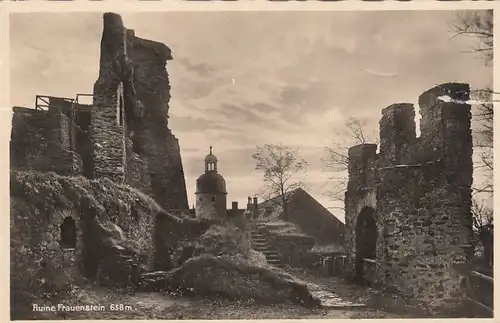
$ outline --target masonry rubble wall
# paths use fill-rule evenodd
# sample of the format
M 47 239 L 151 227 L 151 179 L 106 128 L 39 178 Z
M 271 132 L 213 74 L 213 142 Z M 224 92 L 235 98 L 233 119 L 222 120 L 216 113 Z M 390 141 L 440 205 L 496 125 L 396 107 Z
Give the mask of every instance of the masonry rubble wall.
M 472 143 L 470 105 L 463 103 L 469 99 L 469 88 L 468 84 L 446 83 L 428 90 L 419 97 L 421 137 L 416 138 L 413 106 L 409 104 L 397 104 L 383 110 L 380 125 L 380 151 L 377 155 L 375 145 L 359 145 L 349 149 L 349 181 L 346 196 L 346 244 L 348 251 L 346 270 L 351 277 L 356 276 L 356 228 L 359 213 L 368 206 L 374 210 L 377 234 L 376 247 L 376 263 L 371 282 L 388 292 L 393 292 L 405 298 L 409 304 L 416 306 L 424 305 L 431 311 L 458 303 L 461 299 L 460 278 L 462 273 L 457 269 L 467 262 L 466 250 L 472 239 L 471 223 Z M 439 99 L 445 95 L 455 99 L 449 103 Z
M 89 178 L 107 177 L 116 182 L 125 182 L 151 196 L 165 209 L 188 209 L 187 193 L 180 151 L 179 141 L 168 127 L 168 117 L 170 94 L 169 76 L 166 67 L 166 62 L 172 59 L 171 50 L 164 44 L 136 37 L 134 31 L 126 29 L 120 16 L 113 13 L 105 13 L 103 19 L 103 32 L 101 42 L 99 76 L 94 86 L 92 107 L 88 107 L 90 115 L 90 126 L 88 131 L 80 129 L 76 121 L 77 116 L 74 99 L 46 97 L 50 102 L 46 111 L 20 108 L 14 109 L 11 145 L 11 165 L 15 168 L 30 168 L 42 171 L 52 170 L 65 175 L 82 174 Z
M 42 171 L 54 171 L 63 175 L 77 175 L 81 173 L 82 169 L 82 163 L 81 158 L 72 148 L 69 130 L 70 120 L 63 114 L 57 111 L 52 110 L 46 111 L 15 107 L 12 122 L 12 129 L 10 147 L 10 163 L 12 168 L 27 169 L 34 169 Z
M 137 148 L 136 151 L 148 166 L 152 193 L 156 200 L 166 209 L 188 209 L 187 194 L 178 139 L 172 133 L 168 127 L 170 92 L 170 85 L 169 76 L 166 67 L 167 61 L 172 60 L 171 50 L 164 44 L 136 37 L 133 30 L 127 30 L 127 49 L 133 69 L 133 81 L 137 98 L 145 108 L 142 118 L 136 118 L 133 123 L 133 142 Z
M 106 232 L 106 225 L 119 227 L 125 240 L 121 241 L 146 256 L 149 266 L 154 267 L 154 255 L 167 259 L 170 255 L 159 252 L 163 246 L 155 246 L 155 224 L 164 235 L 169 232 L 154 222 L 155 216 L 171 209 L 188 210 L 187 197 L 179 143 L 168 127 L 168 116 L 170 89 L 166 61 L 172 59 L 170 50 L 166 45 L 136 37 L 133 31 L 124 28 L 121 16 L 106 12 L 103 19 L 99 76 L 94 86 L 93 105 L 84 107 L 72 99 L 47 97 L 47 110 L 14 108 L 11 139 L 11 174 L 12 230 L 20 238 L 14 252 L 21 259 L 24 252 L 35 257 L 44 257 L 51 263 L 59 263 L 63 267 L 73 268 L 76 260 L 96 273 L 96 263 L 111 257 L 102 256 L 104 243 L 118 239 L 96 238 L 98 232 Z M 70 217 L 76 222 L 77 244 L 72 252 L 60 247 L 61 220 Z M 108 267 L 111 273 L 122 274 L 115 262 L 112 258 Z M 24 192 L 34 189 L 36 199 L 29 199 Z M 146 194 L 141 193 L 119 183 L 126 183 Z M 63 178 L 58 175 L 83 175 L 88 178 L 73 176 Z M 79 127 L 79 117 L 84 118 L 83 129 Z M 84 205 L 91 203 L 93 208 L 84 210 Z M 168 239 L 167 248 L 176 244 Z M 80 106 L 86 111 L 80 115 Z M 186 235 L 192 234 L 188 227 Z M 93 259 L 99 255 L 103 259 Z
M 83 273 L 91 278 L 95 278 L 101 264 L 107 264 L 105 272 L 119 272 L 126 269 L 117 265 L 118 253 L 127 248 L 143 256 L 143 264 L 152 268 L 154 260 L 153 228 L 155 219 L 151 215 L 162 211 L 151 199 L 131 188 L 118 185 L 107 179 L 95 180 L 90 181 L 82 177 L 62 177 L 53 173 L 30 172 L 14 170 L 11 174 L 11 250 L 16 254 L 16 261 L 23 261 L 23 254 L 29 259 L 42 259 L 61 268 L 81 268 Z M 75 227 L 75 244 L 71 246 L 61 244 L 63 237 L 63 222 L 70 218 Z M 109 266 L 109 260 L 116 262 Z
M 94 91 L 95 108 L 92 114 L 92 124 L 94 143 L 94 171 L 99 176 L 108 176 L 135 186 L 152 196 L 164 209 L 188 209 L 187 194 L 178 140 L 168 128 L 168 115 L 170 95 L 170 86 L 168 73 L 166 69 L 166 62 L 172 59 L 171 51 L 165 44 L 136 37 L 134 31 L 125 28 L 120 16 L 108 12 L 104 17 L 104 28 L 101 44 L 101 62 L 99 78 L 96 83 Z

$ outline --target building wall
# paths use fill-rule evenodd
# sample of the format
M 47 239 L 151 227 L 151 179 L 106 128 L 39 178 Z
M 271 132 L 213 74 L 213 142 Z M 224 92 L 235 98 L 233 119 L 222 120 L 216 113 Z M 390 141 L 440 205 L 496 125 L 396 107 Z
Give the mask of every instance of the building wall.
M 165 69 L 165 61 L 170 58 L 170 50 L 163 44 L 138 39 L 132 34 L 127 35 L 120 16 L 108 13 L 104 15 L 104 25 L 101 46 L 99 77 L 94 86 L 93 103 L 90 112 L 90 126 L 87 133 L 76 125 L 75 105 L 72 99 L 46 97 L 48 107 L 46 111 L 14 107 L 10 147 L 11 151 L 11 167 L 17 169 L 32 169 L 44 173 L 52 171 L 62 175 L 83 175 L 93 178 L 108 178 L 115 182 L 125 181 L 152 197 L 165 208 L 188 209 L 186 190 L 178 140 L 167 127 L 168 101 L 170 97 L 168 75 Z M 11 212 L 13 231 L 19 230 L 21 239 L 19 249 L 35 255 L 48 256 L 49 261 L 71 267 L 76 258 L 87 264 L 83 250 L 96 249 L 85 254 L 97 255 L 102 248 L 93 242 L 98 241 L 94 229 L 88 223 L 82 226 L 80 210 L 71 209 L 76 215 L 78 242 L 74 252 L 59 249 L 60 219 L 56 211 L 42 223 L 39 214 L 32 214 L 28 207 L 18 208 L 16 203 L 16 209 Z M 142 214 L 130 208 L 132 204 L 118 200 L 118 205 L 106 205 L 106 215 L 99 220 L 112 222 L 121 227 L 128 238 L 139 244 L 139 249 L 152 257 L 153 250 L 151 214 Z M 85 155 L 87 169 L 83 173 L 81 153 Z M 142 135 L 137 129 L 146 129 Z
M 50 106 L 48 111 L 17 108 L 14 112 L 11 146 L 11 165 L 16 168 L 32 168 L 43 172 L 53 170 L 63 175 L 82 174 L 91 178 L 107 177 L 118 182 L 126 182 L 151 196 L 165 209 L 188 209 L 187 193 L 178 139 L 172 133 L 168 126 L 168 115 L 170 95 L 169 77 L 166 68 L 166 61 L 172 59 L 170 49 L 164 44 L 135 37 L 134 31 L 124 28 L 121 16 L 111 13 L 104 13 L 99 76 L 94 85 L 93 104 L 90 110 L 90 126 L 88 132 L 81 129 L 73 122 L 75 115 L 72 100 L 63 98 L 50 98 Z M 84 155 L 85 166 L 80 155 Z
M 133 83 L 136 99 L 143 105 L 143 113 L 141 117 L 134 116 L 129 122 L 133 136 L 135 151 L 147 166 L 151 184 L 151 194 L 160 205 L 167 209 L 188 209 L 187 193 L 178 139 L 172 133 L 168 127 L 168 117 L 170 94 L 169 76 L 166 67 L 166 62 L 172 59 L 171 50 L 164 44 L 136 37 L 132 30 L 128 30 L 127 37 L 127 52 L 133 71 Z
M 328 245 L 332 244 L 340 246 L 344 244 L 345 225 L 319 203 L 315 199 L 302 189 L 297 189 L 287 206 L 288 217 L 288 221 L 294 223 L 300 228 L 302 232 L 314 238 L 317 245 Z
M 106 177 L 118 182 L 124 182 L 125 178 L 126 157 L 125 152 L 125 129 L 123 115 L 124 111 L 123 102 L 124 95 L 123 83 L 125 79 L 124 72 L 125 67 L 123 62 L 126 61 L 126 36 L 121 17 L 113 14 L 105 14 L 101 44 L 99 76 L 94 85 L 93 98 L 93 107 L 91 115 L 90 137 L 93 147 L 93 176 L 97 178 Z
M 200 193 L 196 193 L 196 218 L 201 219 L 210 219 L 214 218 L 221 219 L 227 219 L 227 194 Z
M 120 15 L 105 13 L 103 20 L 103 34 L 101 42 L 101 51 L 99 77 L 94 86 L 94 100 L 91 112 L 91 125 L 89 131 L 91 158 L 91 178 L 107 177 L 120 183 L 124 181 L 151 196 L 165 209 L 188 209 L 187 194 L 178 139 L 173 135 L 168 127 L 168 102 L 170 98 L 170 85 L 165 63 L 171 58 L 170 49 L 164 44 L 135 37 L 134 32 L 125 28 Z
M 70 122 L 66 116 L 60 112 L 55 110 L 44 111 L 24 108 L 14 108 L 11 137 L 10 148 L 11 153 L 10 160 L 12 168 L 27 169 L 35 169 L 41 171 L 54 171 L 63 175 L 73 175 L 80 174 L 82 170 L 82 164 L 80 156 L 75 152 L 71 150 L 70 137 L 69 132 Z
M 119 268 L 119 254 L 123 247 L 128 247 L 133 243 L 133 248 L 146 257 L 144 264 L 152 266 L 154 261 L 153 228 L 155 214 L 160 211 L 157 205 L 137 192 L 116 184 L 108 180 L 89 181 L 76 177 L 61 177 L 52 173 L 41 174 L 17 171 L 11 173 L 11 249 L 16 255 L 17 261 L 23 261 L 23 252 L 30 259 L 38 260 L 43 259 L 60 267 L 70 268 L 75 264 L 94 279 L 99 263 L 112 263 L 108 268 L 120 273 L 126 268 Z M 60 244 L 62 225 L 66 218 L 72 219 L 75 225 L 76 241 L 74 248 L 67 248 Z M 47 186 L 48 181 L 53 185 Z M 120 227 L 116 230 L 111 229 Z
M 460 292 L 460 273 L 455 269 L 467 261 L 463 246 L 470 244 L 472 236 L 471 223 L 472 145 L 470 105 L 439 100 L 440 96 L 447 95 L 458 100 L 467 101 L 470 88 L 465 84 L 443 84 L 427 91 L 419 97 L 421 117 L 421 138 L 415 137 L 414 108 L 409 104 L 393 105 L 383 110 L 380 125 L 380 153 L 376 153 L 377 145 L 359 145 L 349 149 L 349 181 L 346 196 L 346 221 L 347 271 L 352 276 L 356 276 L 356 227 L 360 213 L 366 207 L 373 208 L 376 227 L 376 260 L 372 282 L 379 285 L 388 292 L 396 292 L 414 304 L 424 304 L 430 310 L 444 306 L 458 300 Z

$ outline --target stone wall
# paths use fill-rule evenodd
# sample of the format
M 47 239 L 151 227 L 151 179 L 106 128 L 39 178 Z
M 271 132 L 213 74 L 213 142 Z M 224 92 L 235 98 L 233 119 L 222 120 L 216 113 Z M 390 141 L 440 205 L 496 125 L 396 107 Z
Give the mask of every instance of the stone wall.
M 123 84 L 126 79 L 126 64 L 127 60 L 126 41 L 126 33 L 120 16 L 105 13 L 101 46 L 99 76 L 94 86 L 93 97 L 93 108 L 91 114 L 90 136 L 93 147 L 93 173 L 95 178 L 106 177 L 118 182 L 123 182 L 125 178 L 125 163 L 126 159 L 125 142 L 125 116 Z
M 130 187 L 119 186 L 107 179 L 94 180 L 90 181 L 82 177 L 62 177 L 53 173 L 41 173 L 30 171 L 12 171 L 11 176 L 11 246 L 17 255 L 23 252 L 46 262 L 59 264 L 59 258 L 71 253 L 72 262 L 60 263 L 62 267 L 71 267 L 76 263 L 90 278 L 95 278 L 99 264 L 116 256 L 122 250 L 131 250 L 143 256 L 145 266 L 153 267 L 155 249 L 153 244 L 154 214 L 161 211 L 154 201 Z M 76 236 L 73 245 L 66 243 L 62 233 L 64 220 L 69 218 L 73 222 Z
M 187 194 L 178 140 L 168 128 L 168 103 L 170 99 L 170 87 L 168 74 L 166 70 L 166 62 L 172 58 L 170 49 L 164 44 L 136 37 L 134 31 L 125 29 L 120 15 L 105 13 L 104 19 L 99 78 L 95 84 L 91 131 L 94 148 L 94 176 L 105 176 L 131 184 L 149 194 L 165 209 L 188 209 Z
M 346 268 L 351 277 L 363 276 L 386 291 L 396 293 L 412 305 L 425 307 L 432 311 L 460 301 L 460 273 L 457 269 L 467 261 L 464 246 L 470 244 L 472 236 L 471 225 L 472 139 L 470 127 L 470 105 L 463 103 L 468 99 L 469 87 L 465 84 L 444 84 L 431 89 L 420 96 L 419 101 L 421 116 L 421 137 L 415 138 L 414 106 L 407 104 L 396 104 L 383 110 L 380 125 L 380 153 L 376 153 L 376 145 L 359 145 L 349 149 L 349 181 L 345 199 L 346 211 L 346 245 L 348 253 Z M 360 216 L 364 210 L 373 210 L 372 215 L 376 237 L 373 241 L 376 261 L 367 266 L 360 248 L 365 238 L 356 235 L 365 222 Z M 456 100 L 449 102 L 440 99 L 444 94 Z
M 213 194 L 215 193 L 196 193 L 196 209 L 195 214 L 197 218 L 202 219 L 209 219 L 218 220 L 216 219 L 227 220 L 227 194 L 223 193 Z
M 65 175 L 72 175 L 81 174 L 82 170 L 82 163 L 81 158 L 76 152 L 72 151 L 71 139 L 69 132 L 71 122 L 65 115 L 58 111 L 53 110 L 45 111 L 15 107 L 14 110 L 10 145 L 11 157 L 11 168 L 34 169 L 42 171 L 53 171 Z
M 170 95 L 170 89 L 169 76 L 166 69 L 166 61 L 172 59 L 171 50 L 164 44 L 136 37 L 132 30 L 128 30 L 127 37 L 127 48 L 133 69 L 133 81 L 137 97 L 144 107 L 144 115 L 140 118 L 136 118 L 131 125 L 135 150 L 146 162 L 151 179 L 152 196 L 166 209 L 188 209 L 187 194 L 178 140 L 171 132 L 168 126 L 168 115 Z
M 187 217 L 181 215 L 177 216 L 171 214 L 159 212 L 155 219 L 154 241 L 155 251 L 154 257 L 155 261 L 154 266 L 155 270 L 167 270 L 172 269 L 178 266 L 184 261 L 190 258 L 195 253 L 196 242 L 209 227 L 212 223 Z
M 107 177 L 116 182 L 126 182 L 151 196 L 165 209 L 188 209 L 187 193 L 178 139 L 172 133 L 168 127 L 168 115 L 170 95 L 169 77 L 166 68 L 166 61 L 172 59 L 171 50 L 164 44 L 136 37 L 133 31 L 125 28 L 120 16 L 112 13 L 105 13 L 103 19 L 103 32 L 101 42 L 99 76 L 94 86 L 92 107 L 78 104 L 75 100 L 55 97 L 44 97 L 43 101 L 49 111 L 15 108 L 14 113 L 11 146 L 11 165 L 16 168 L 30 168 L 42 171 L 52 170 L 65 175 L 82 174 L 89 178 Z M 90 125 L 88 131 L 79 127 L 78 119 L 84 115 L 78 112 L 80 106 L 85 110 L 85 118 L 90 114 Z M 85 129 L 89 122 L 84 120 Z

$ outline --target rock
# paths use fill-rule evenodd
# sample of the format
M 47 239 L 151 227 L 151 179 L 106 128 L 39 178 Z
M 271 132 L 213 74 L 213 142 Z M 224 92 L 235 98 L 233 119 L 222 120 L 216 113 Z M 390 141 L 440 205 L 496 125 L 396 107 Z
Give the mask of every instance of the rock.
M 48 245 L 49 246 L 47 246 L 49 250 L 56 250 L 60 249 L 60 247 L 59 243 L 55 241 L 51 241 Z

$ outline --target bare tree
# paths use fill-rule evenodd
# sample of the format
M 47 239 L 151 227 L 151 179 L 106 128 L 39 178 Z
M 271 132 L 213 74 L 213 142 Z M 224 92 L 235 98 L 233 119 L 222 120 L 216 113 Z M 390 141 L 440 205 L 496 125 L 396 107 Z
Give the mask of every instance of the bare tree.
M 299 152 L 291 147 L 284 146 L 281 144 L 276 145 L 272 144 L 265 144 L 267 145 L 257 147 L 257 152 L 251 156 L 256 162 L 256 169 L 263 172 L 263 179 L 265 184 L 264 193 L 266 197 L 276 198 L 278 205 L 282 208 L 283 212 L 284 220 L 288 221 L 288 204 L 291 197 L 290 192 L 302 186 L 303 182 L 297 178 L 297 174 L 306 170 L 307 162 L 299 156 Z
M 459 12 L 454 20 L 451 24 L 453 34 L 452 38 L 459 36 L 465 36 L 472 37 L 477 41 L 469 53 L 475 53 L 483 56 L 487 64 L 491 64 L 493 60 L 493 46 L 494 42 L 493 37 L 493 10 L 488 10 L 486 11 L 469 11 Z
M 472 211 L 473 225 L 473 231 L 478 239 L 474 239 L 474 243 L 476 246 L 479 241 L 483 247 L 483 254 L 484 266 L 487 268 L 492 268 L 493 264 L 493 212 L 492 208 L 486 205 L 483 200 L 479 203 L 477 198 L 474 198 L 472 202 L 471 213 Z
M 484 248 L 484 253 L 486 266 L 491 266 L 492 246 L 493 212 L 492 208 L 486 205 L 482 197 L 486 196 L 493 197 L 493 128 L 494 103 L 493 96 L 495 94 L 491 88 L 472 91 L 471 95 L 476 103 L 473 114 L 473 122 L 477 122 L 477 129 L 474 133 L 474 145 L 479 157 L 474 166 L 474 171 L 476 175 L 481 175 L 486 179 L 481 182 L 473 184 L 473 198 L 471 211 L 473 219 L 473 229 L 479 238 Z M 452 23 L 453 38 L 460 36 L 464 36 L 472 38 L 476 40 L 476 44 L 469 53 L 478 54 L 484 58 L 487 65 L 491 65 L 493 61 L 493 34 L 493 10 L 476 12 L 470 11 L 458 13 L 456 19 Z
M 473 91 L 473 95 L 479 104 L 478 104 L 473 115 L 473 122 L 476 122 L 478 125 L 477 129 L 474 133 L 474 146 L 478 154 L 479 159 L 474 167 L 474 171 L 478 174 L 482 174 L 485 179 L 483 182 L 475 184 L 473 188 L 473 195 L 484 193 L 489 194 L 492 198 L 493 192 L 493 125 L 493 112 L 494 105 L 492 102 L 492 96 L 493 92 L 489 89 Z
M 348 164 L 348 149 L 353 146 L 360 144 L 374 143 L 378 143 L 376 130 L 372 126 L 367 118 L 361 118 L 349 117 L 340 130 L 336 131 L 335 140 L 330 147 L 326 147 L 326 155 L 322 159 L 323 167 L 328 171 L 336 174 L 329 177 L 325 185 L 324 194 L 329 197 L 332 201 L 341 203 L 343 206 L 344 198 L 344 194 L 347 188 L 348 176 L 347 172 Z M 335 208 L 343 210 L 344 208 L 340 206 Z

